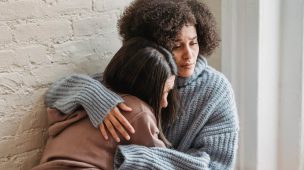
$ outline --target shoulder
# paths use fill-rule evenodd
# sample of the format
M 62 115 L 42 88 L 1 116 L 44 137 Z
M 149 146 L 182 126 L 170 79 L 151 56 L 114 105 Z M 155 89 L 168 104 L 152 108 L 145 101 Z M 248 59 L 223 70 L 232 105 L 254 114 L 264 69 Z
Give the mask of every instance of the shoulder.
M 196 77 L 193 83 L 197 88 L 198 86 L 202 88 L 208 87 L 209 88 L 208 90 L 212 89 L 225 88 L 231 90 L 231 85 L 226 76 L 209 65 L 207 59 L 203 56 L 199 56 L 197 60 L 197 65 L 196 70 L 198 73 L 197 75 L 193 75 Z
M 145 102 L 139 98 L 135 96 L 127 94 L 122 94 L 124 95 L 121 95 L 124 100 L 125 100 L 125 104 L 127 104 L 130 108 L 131 106 L 133 110 L 138 112 L 147 111 L 147 110 L 150 111 L 152 110 L 150 106 Z
M 190 89 L 186 89 L 185 93 L 190 93 L 194 96 L 196 96 L 196 100 L 197 99 L 206 103 L 207 102 L 217 104 L 219 104 L 219 102 L 224 102 L 225 104 L 234 105 L 234 93 L 232 87 L 230 83 L 224 74 L 221 73 L 210 66 L 206 65 L 206 66 L 197 79 L 193 84 L 195 84 L 193 89 L 189 88 Z
M 233 89 L 230 82 L 224 74 L 216 70 L 210 66 L 207 66 L 204 71 L 202 77 L 204 77 L 203 80 L 206 85 L 205 88 L 203 98 L 208 104 L 212 105 L 212 111 L 210 115 L 211 116 L 209 120 L 211 122 L 220 122 L 218 121 L 232 122 L 238 129 L 238 119 L 236 103 Z
M 147 103 L 135 96 L 130 95 L 126 94 L 121 95 L 121 96 L 124 100 L 126 105 L 132 108 L 132 111 L 125 114 L 123 115 L 131 122 L 129 123 L 133 123 L 130 121 L 135 121 L 137 118 L 145 116 L 148 117 L 154 117 L 154 113 L 153 113 L 152 109 Z
M 231 84 L 227 78 L 224 74 L 218 71 L 212 67 L 208 65 L 207 66 L 203 72 L 202 73 L 202 80 L 208 89 L 215 93 L 219 94 L 223 93 L 233 95 L 233 90 Z

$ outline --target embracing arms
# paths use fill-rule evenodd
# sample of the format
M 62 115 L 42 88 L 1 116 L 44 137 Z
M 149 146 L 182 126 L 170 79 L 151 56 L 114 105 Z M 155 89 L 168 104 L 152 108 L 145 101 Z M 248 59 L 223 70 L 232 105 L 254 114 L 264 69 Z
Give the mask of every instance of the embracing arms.
M 162 148 L 149 148 L 135 145 L 123 146 L 119 146 L 115 159 L 115 168 L 120 169 L 148 169 L 201 169 L 222 170 L 233 169 L 236 158 L 239 128 L 236 108 L 232 90 L 227 80 L 219 80 L 219 84 L 216 88 L 212 84 L 208 91 L 215 91 L 212 94 L 208 93 L 208 101 L 207 99 L 199 116 L 189 118 L 190 126 L 183 138 L 174 149 Z M 173 129 L 168 133 L 172 136 L 179 132 Z M 179 126 L 186 126 L 181 119 Z M 185 113 L 184 114 L 189 115 L 189 113 Z
M 224 90 L 224 94 L 214 102 L 207 103 L 206 108 L 210 108 L 206 111 L 209 116 L 208 120 L 192 140 L 189 140 L 189 147 L 178 146 L 178 150 L 157 147 L 149 148 L 135 145 L 119 146 L 119 149 L 116 153 L 115 164 L 116 168 L 127 169 L 134 169 L 134 167 L 145 169 L 229 169 L 233 168 L 236 157 L 236 153 L 238 138 L 238 122 L 236 109 L 232 90 L 228 82 Z M 104 94 L 110 95 L 110 99 L 118 99 L 112 107 L 121 101 L 119 96 L 114 97 L 113 92 L 103 92 L 104 88 L 99 81 L 93 79 L 87 76 L 74 75 L 58 81 L 61 84 L 55 83 L 47 93 L 46 101 L 48 106 L 56 108 L 66 113 L 70 113 L 74 109 L 81 105 L 88 113 L 92 122 L 96 119 L 94 124 L 96 128 L 101 123 L 107 112 L 103 107 L 105 98 Z M 99 114 L 99 119 L 97 118 L 96 114 Z M 110 111 L 111 105 L 108 109 Z M 215 94 L 213 97 L 217 97 Z
M 86 75 L 73 75 L 61 78 L 53 83 L 50 87 L 46 93 L 45 100 L 46 105 L 51 108 L 55 108 L 59 110 L 65 114 L 71 114 L 78 108 L 82 106 L 87 113 L 94 127 L 98 128 L 100 125 L 101 133 L 104 130 L 103 121 L 106 120 L 117 127 L 121 127 L 118 129 L 122 135 L 127 139 L 130 137 L 121 125 L 115 125 L 118 121 L 113 123 L 116 119 L 128 130 L 132 133 L 134 133 L 134 129 L 125 118 L 121 115 L 116 106 L 120 103 L 120 108 L 126 111 L 130 111 L 131 109 L 122 104 L 123 100 L 120 96 L 110 90 L 101 84 L 102 78 L 102 74 L 96 74 L 94 78 Z M 118 140 L 114 137 L 118 134 L 112 134 L 116 133 L 113 127 L 109 130 L 117 142 Z
M 102 123 L 103 119 L 110 110 L 119 103 L 123 102 L 123 99 L 119 96 L 106 88 L 97 80 L 85 75 L 73 75 L 66 77 L 62 78 L 53 83 L 47 92 L 46 95 L 45 101 L 48 107 L 55 108 L 59 110 L 63 113 L 68 114 L 73 113 L 78 107 L 82 106 L 88 113 L 89 117 L 91 121 L 95 127 Z

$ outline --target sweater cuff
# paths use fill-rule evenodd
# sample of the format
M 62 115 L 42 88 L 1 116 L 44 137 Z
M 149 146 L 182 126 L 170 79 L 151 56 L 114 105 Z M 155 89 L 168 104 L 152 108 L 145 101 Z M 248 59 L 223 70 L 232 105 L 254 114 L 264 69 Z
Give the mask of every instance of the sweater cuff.
M 97 82 L 96 83 L 92 84 L 84 90 L 80 92 L 78 97 L 76 98 L 76 102 L 83 106 L 84 108 L 87 112 L 90 119 L 90 120 L 95 128 L 98 128 L 101 123 L 102 123 L 105 116 L 115 107 L 120 103 L 124 102 L 124 101 L 120 96 L 104 87 L 99 85 L 99 83 L 97 80 L 93 80 Z
M 201 154 L 200 157 L 195 157 L 184 153 L 169 149 L 165 148 L 151 147 L 147 147 L 135 145 L 120 145 L 117 149 L 114 158 L 114 168 L 117 169 L 157 169 L 176 170 L 191 169 L 209 170 L 210 158 L 208 154 L 204 153 Z
M 115 153 L 114 160 L 114 169 L 121 169 L 125 170 L 131 169 L 129 170 L 140 169 L 145 169 L 145 167 L 148 167 L 153 165 L 154 159 L 153 161 L 153 156 L 144 150 L 144 148 L 147 148 L 143 146 L 125 145 L 119 145 Z

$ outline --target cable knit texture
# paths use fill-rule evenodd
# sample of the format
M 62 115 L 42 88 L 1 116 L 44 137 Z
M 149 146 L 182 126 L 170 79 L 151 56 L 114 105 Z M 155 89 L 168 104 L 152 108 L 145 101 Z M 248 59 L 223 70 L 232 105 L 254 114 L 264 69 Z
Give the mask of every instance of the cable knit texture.
M 226 169 L 233 169 L 236 158 L 239 128 L 237 112 L 233 92 L 230 84 L 225 76 L 208 66 L 206 61 L 203 57 L 199 57 L 196 66 L 194 73 L 191 77 L 187 78 L 178 77 L 177 82 L 181 100 L 181 108 L 178 113 L 178 118 L 176 122 L 168 127 L 165 131 L 166 137 L 173 143 L 173 148 L 160 148 L 154 147 L 150 148 L 136 145 L 119 146 L 116 152 L 114 164 L 116 169 L 175 169 L 179 169 L 183 170 L 188 169 L 217 169 L 221 170 Z M 100 82 L 102 80 L 96 80 L 88 76 L 80 75 L 75 75 L 58 80 L 52 85 L 46 96 L 46 102 L 48 106 L 56 108 L 67 114 L 71 113 L 76 108 L 81 105 L 87 111 L 94 126 L 97 127 L 111 108 L 123 101 L 120 97 L 103 86 Z

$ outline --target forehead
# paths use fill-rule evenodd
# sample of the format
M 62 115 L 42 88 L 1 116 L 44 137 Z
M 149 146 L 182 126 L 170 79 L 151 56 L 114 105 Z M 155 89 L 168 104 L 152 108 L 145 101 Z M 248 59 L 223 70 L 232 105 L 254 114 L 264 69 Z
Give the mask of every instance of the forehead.
M 197 36 L 196 28 L 192 25 L 187 25 L 183 26 L 180 32 L 176 38 L 176 41 L 181 41 L 196 38 L 194 37 L 198 37 Z

